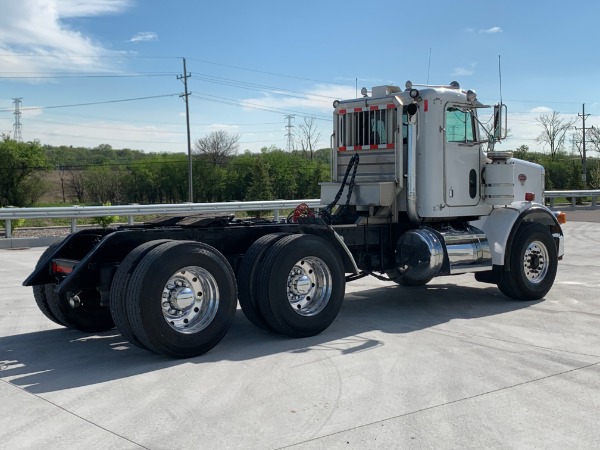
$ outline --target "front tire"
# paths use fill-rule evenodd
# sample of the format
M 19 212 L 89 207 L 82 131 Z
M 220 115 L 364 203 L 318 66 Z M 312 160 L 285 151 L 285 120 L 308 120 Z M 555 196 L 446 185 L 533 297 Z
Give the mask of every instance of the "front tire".
M 225 335 L 231 326 L 237 306 L 237 296 L 234 273 L 226 258 L 214 248 L 202 243 L 190 241 L 174 241 L 162 244 L 148 252 L 134 270 L 127 288 L 127 311 L 134 334 L 145 347 L 152 351 L 174 357 L 183 358 L 198 356 L 212 349 Z
M 515 236 L 509 259 L 509 270 L 504 271 L 498 286 L 503 294 L 516 300 L 537 300 L 543 298 L 550 290 L 556 277 L 558 261 L 556 245 L 550 232 L 546 226 L 538 223 L 525 223 L 519 227 Z
M 342 261 L 333 247 L 323 239 L 317 236 L 297 234 L 285 237 L 275 243 L 266 253 L 260 283 L 257 288 L 257 297 L 260 309 L 265 319 L 274 330 L 291 337 L 304 337 L 316 335 L 326 329 L 335 319 L 342 305 L 345 291 L 345 275 Z

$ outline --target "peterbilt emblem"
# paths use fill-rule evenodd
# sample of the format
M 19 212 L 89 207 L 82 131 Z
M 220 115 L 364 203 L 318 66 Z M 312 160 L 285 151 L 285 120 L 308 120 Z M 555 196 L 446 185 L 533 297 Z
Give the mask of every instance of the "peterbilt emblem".
M 527 176 L 524 174 L 519 174 L 518 177 L 519 182 L 520 180 L 521 185 L 525 185 L 524 184 L 527 179 Z

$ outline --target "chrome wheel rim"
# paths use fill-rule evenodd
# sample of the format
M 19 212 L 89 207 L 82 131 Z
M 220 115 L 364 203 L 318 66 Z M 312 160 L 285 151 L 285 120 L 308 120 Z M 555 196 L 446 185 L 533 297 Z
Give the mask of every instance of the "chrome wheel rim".
M 307 257 L 296 262 L 290 271 L 287 280 L 287 297 L 290 305 L 295 312 L 302 316 L 313 316 L 319 314 L 326 306 L 331 296 L 332 286 L 332 276 L 329 267 L 319 257 Z
M 199 332 L 208 326 L 216 315 L 219 304 L 219 291 L 217 283 L 212 274 L 203 268 L 195 266 L 189 266 L 181 269 L 170 277 L 163 287 L 161 305 L 163 316 L 165 320 L 173 330 L 183 334 L 191 334 Z
M 538 284 L 542 282 L 548 273 L 549 267 L 549 258 L 546 246 L 541 241 L 534 241 L 530 243 L 525 251 L 523 261 L 524 274 L 529 281 L 534 284 Z

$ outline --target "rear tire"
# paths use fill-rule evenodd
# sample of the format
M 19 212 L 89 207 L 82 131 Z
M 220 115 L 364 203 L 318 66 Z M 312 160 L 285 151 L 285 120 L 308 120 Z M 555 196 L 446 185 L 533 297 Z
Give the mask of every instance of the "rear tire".
M 133 249 L 124 259 L 119 266 L 112 281 L 110 293 L 110 308 L 112 317 L 116 327 L 123 337 L 132 344 L 143 349 L 147 349 L 134 334 L 127 312 L 127 288 L 131 274 L 135 269 L 143 257 L 152 249 L 168 241 L 164 239 L 162 240 L 156 240 L 144 243 Z
M 342 305 L 345 291 L 345 276 L 343 263 L 334 248 L 325 240 L 317 236 L 297 234 L 285 237 L 275 243 L 266 253 L 260 283 L 257 287 L 257 298 L 260 309 L 265 319 L 274 330 L 291 337 L 304 337 L 316 335 L 326 329 L 335 319 Z
M 100 294 L 94 289 L 88 289 L 84 290 L 78 294 L 81 301 L 80 307 L 72 308 L 69 304 L 66 294 L 56 294 L 56 285 L 45 285 L 45 293 L 50 310 L 61 323 L 68 328 L 74 329 L 85 332 L 100 332 L 109 330 L 114 328 L 114 323 L 109 309 L 100 306 Z
M 127 311 L 133 332 L 142 344 L 152 351 L 174 357 L 183 358 L 198 356 L 212 349 L 225 335 L 231 326 L 237 306 L 237 295 L 234 273 L 226 258 L 217 250 L 206 244 L 190 241 L 172 241 L 160 245 L 149 251 L 135 268 L 127 287 Z
M 245 316 L 251 323 L 260 328 L 267 330 L 272 330 L 272 328 L 265 319 L 260 310 L 257 299 L 258 292 L 256 288 L 259 272 L 258 267 L 262 268 L 265 254 L 272 245 L 279 240 L 288 235 L 287 233 L 275 233 L 263 236 L 253 243 L 243 257 L 238 273 L 237 281 L 238 283 L 238 297 L 241 308 Z
M 66 326 L 66 324 L 62 323 L 51 311 L 48 303 L 48 299 L 46 295 L 46 285 L 34 285 L 32 288 L 35 301 L 39 309 L 48 319 L 57 324 L 62 326 Z M 58 243 L 51 244 L 42 254 L 36 265 L 36 269 L 38 269 L 41 263 L 45 258 L 49 254 L 53 252 L 59 246 L 60 242 L 56 242 Z
M 520 226 L 515 236 L 509 258 L 510 270 L 503 272 L 501 281 L 497 284 L 503 294 L 516 300 L 537 300 L 542 298 L 548 293 L 552 286 L 556 276 L 558 260 L 556 245 L 550 232 L 546 226 L 538 223 L 525 223 Z

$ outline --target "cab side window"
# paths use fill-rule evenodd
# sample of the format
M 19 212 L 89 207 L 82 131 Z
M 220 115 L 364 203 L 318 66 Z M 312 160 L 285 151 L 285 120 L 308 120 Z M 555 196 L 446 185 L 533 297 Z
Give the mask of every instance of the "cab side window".
M 455 107 L 449 107 L 446 111 L 446 123 L 445 127 L 446 133 L 446 142 L 474 142 L 475 138 L 474 127 L 474 120 L 470 111 L 466 111 Z

